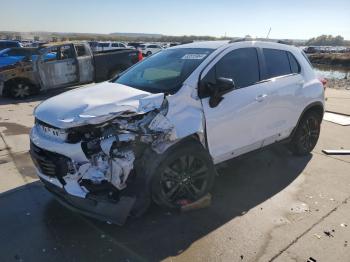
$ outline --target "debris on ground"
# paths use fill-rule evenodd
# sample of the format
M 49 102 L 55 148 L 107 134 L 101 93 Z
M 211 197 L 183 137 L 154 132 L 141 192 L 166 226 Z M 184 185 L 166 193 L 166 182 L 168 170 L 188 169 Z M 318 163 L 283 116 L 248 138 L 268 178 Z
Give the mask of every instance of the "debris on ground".
M 334 235 L 331 235 L 333 234 L 329 231 L 324 231 L 324 234 L 329 237 L 334 237 Z
M 332 150 L 324 149 L 321 151 L 327 155 L 350 155 L 350 150 Z
M 321 236 L 319 234 L 315 234 L 313 235 L 319 239 L 321 239 Z
M 306 261 L 309 262 L 317 262 L 317 260 L 312 257 L 308 257 L 310 258 Z
M 210 193 L 208 193 L 208 194 L 204 196 L 198 200 L 194 202 L 184 202 L 184 205 L 181 205 L 181 211 L 184 212 L 205 208 L 211 205 L 211 198 L 212 198 Z
M 341 223 L 340 226 L 343 227 L 347 227 L 347 224 L 343 223 Z
M 325 113 L 323 118 L 326 122 L 327 121 L 338 124 L 339 125 L 346 126 L 350 125 L 350 116 L 336 113 L 326 112 Z

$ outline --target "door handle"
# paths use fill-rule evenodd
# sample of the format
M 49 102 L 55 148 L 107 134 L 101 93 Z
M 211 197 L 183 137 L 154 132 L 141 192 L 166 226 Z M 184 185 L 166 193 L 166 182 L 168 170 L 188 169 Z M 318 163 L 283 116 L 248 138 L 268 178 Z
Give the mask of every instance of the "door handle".
M 261 102 L 267 97 L 267 94 L 260 94 L 262 95 L 258 95 L 255 99 L 256 101 Z

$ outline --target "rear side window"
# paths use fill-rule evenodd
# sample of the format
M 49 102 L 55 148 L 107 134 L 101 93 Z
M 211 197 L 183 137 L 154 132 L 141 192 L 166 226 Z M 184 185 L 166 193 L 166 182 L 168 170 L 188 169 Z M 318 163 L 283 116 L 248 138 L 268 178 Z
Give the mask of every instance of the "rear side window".
M 289 62 L 289 59 L 286 51 L 274 49 L 265 49 L 264 47 L 263 52 L 264 55 L 267 73 L 267 79 L 280 76 L 291 74 L 291 70 Z
M 260 78 L 259 69 L 257 50 L 254 48 L 243 48 L 241 49 L 237 49 L 229 53 L 222 58 L 216 65 L 213 69 L 216 70 L 216 78 L 221 77 L 230 78 L 234 81 L 236 88 L 241 88 L 249 86 L 259 82 Z
M 104 47 L 102 48 L 106 47 L 109 47 L 109 43 L 100 43 L 99 42 L 98 47 Z
M 288 57 L 290 64 L 291 72 L 294 73 L 300 73 L 300 69 L 301 69 L 299 64 L 294 56 L 294 55 L 289 52 L 287 52 Z

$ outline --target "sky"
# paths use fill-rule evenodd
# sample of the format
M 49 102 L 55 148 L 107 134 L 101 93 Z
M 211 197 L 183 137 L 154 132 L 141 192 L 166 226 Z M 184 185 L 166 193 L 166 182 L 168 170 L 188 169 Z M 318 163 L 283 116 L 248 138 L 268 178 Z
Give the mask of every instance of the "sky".
M 270 38 L 306 39 L 323 34 L 341 35 L 350 41 L 350 0 L 294 0 L 290 1 L 276 0 L 143 0 L 54 0 L 0 0 L 0 31 L 19 31 L 23 32 L 34 31 L 63 32 L 98 33 L 124 32 L 139 33 L 158 33 L 168 35 L 207 35 L 220 37 L 225 35 L 241 37 L 247 35 L 254 37 L 266 37 L 271 26 Z

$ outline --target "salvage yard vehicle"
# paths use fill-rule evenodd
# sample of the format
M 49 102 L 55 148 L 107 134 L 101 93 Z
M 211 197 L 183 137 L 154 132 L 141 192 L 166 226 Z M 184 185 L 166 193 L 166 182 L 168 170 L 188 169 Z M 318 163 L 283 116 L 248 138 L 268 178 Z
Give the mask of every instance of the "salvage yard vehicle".
M 122 225 L 128 216 L 137 216 L 145 212 L 151 200 L 165 208 L 179 208 L 184 202 L 190 203 L 203 197 L 211 190 L 216 173 L 215 165 L 227 160 L 267 146 L 277 142 L 285 142 L 295 155 L 304 155 L 310 153 L 316 145 L 320 132 L 320 126 L 324 111 L 324 87 L 316 77 L 304 53 L 296 47 L 276 43 L 257 41 L 215 41 L 188 44 L 174 47 L 155 54 L 130 68 L 114 79 L 95 85 L 66 92 L 43 102 L 35 110 L 35 124 L 30 133 L 31 147 L 30 152 L 39 177 L 49 191 L 53 193 L 62 204 L 83 214 Z
M 94 52 L 98 52 L 111 50 L 127 48 L 127 47 L 124 43 L 118 42 L 98 42 L 95 48 L 94 47 Z
M 8 65 L 0 68 L 0 95 L 10 96 L 17 99 L 25 98 L 42 90 L 65 87 L 94 82 L 101 82 L 110 79 L 116 75 L 142 59 L 142 53 L 136 50 L 124 49 L 115 50 L 93 54 L 88 43 L 54 43 L 45 45 L 38 50 L 39 55 L 37 59 L 33 59 L 31 55 L 13 65 Z
M 163 49 L 160 45 L 154 44 L 142 44 L 144 45 L 140 45 L 141 50 L 143 54 L 143 55 L 148 56 L 149 56 L 155 53 L 162 51 Z
M 22 47 L 21 43 L 19 41 L 9 40 L 0 40 L 0 50 L 2 50 L 8 48 L 18 47 L 18 48 Z

